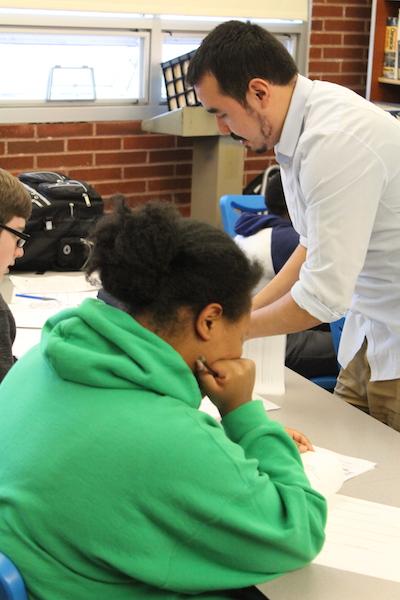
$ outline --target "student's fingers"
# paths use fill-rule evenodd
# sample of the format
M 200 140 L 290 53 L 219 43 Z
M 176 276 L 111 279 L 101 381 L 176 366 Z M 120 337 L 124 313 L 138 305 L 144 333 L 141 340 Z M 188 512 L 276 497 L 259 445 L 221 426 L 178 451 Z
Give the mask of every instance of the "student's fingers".
M 253 362 L 247 359 L 233 359 L 229 360 L 220 360 L 209 366 L 204 364 L 200 361 L 196 361 L 196 374 L 202 391 L 206 393 L 219 410 L 222 416 L 233 410 L 245 402 L 251 400 L 252 391 L 254 386 L 255 372 L 255 367 Z
M 303 433 L 291 428 L 287 427 L 286 430 L 287 432 L 292 438 L 296 444 L 300 453 L 303 453 L 309 451 L 314 451 L 313 445 L 309 439 Z

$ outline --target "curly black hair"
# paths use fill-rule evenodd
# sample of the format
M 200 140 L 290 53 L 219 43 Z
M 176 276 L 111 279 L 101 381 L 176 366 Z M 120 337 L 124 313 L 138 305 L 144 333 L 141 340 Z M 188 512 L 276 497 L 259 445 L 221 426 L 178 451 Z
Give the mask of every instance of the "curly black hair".
M 92 234 L 93 248 L 86 267 L 87 276 L 97 272 L 105 291 L 113 296 L 132 316 L 148 313 L 158 326 L 165 326 L 174 321 L 179 308 L 188 307 L 196 315 L 208 304 L 214 302 L 221 304 L 226 318 L 232 321 L 239 319 L 250 307 L 251 292 L 261 276 L 262 268 L 258 263 L 251 263 L 231 238 L 227 234 L 208 224 L 183 217 L 170 203 L 150 202 L 132 210 L 120 205 L 115 212 L 102 218 L 97 224 Z

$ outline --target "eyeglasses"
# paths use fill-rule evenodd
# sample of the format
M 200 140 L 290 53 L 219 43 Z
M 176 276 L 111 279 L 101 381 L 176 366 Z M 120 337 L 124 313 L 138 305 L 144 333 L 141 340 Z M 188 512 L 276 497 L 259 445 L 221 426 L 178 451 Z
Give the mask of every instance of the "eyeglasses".
M 5 230 L 13 234 L 18 237 L 16 244 L 18 248 L 22 248 L 24 245 L 26 241 L 30 239 L 30 235 L 27 234 L 12 228 L 6 225 L 2 224 L 0 224 L 0 228 Z

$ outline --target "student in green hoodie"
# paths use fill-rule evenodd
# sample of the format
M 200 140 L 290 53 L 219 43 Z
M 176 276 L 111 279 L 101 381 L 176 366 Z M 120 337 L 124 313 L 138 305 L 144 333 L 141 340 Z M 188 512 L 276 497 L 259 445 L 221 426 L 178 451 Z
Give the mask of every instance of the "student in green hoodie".
M 252 264 L 226 234 L 206 224 L 181 218 L 172 207 L 150 204 L 132 212 L 122 209 L 98 222 L 87 273 L 97 274 L 105 290 L 120 302 L 120 309 L 92 298 L 51 318 L 44 327 L 41 343 L 24 356 L 8 374 L 0 391 L 0 550 L 11 557 L 22 572 L 31 600 L 96 600 L 171 599 L 202 594 L 202 598 L 234 598 L 238 591 L 308 564 L 322 548 L 327 508 L 323 497 L 309 486 L 296 444 L 281 425 L 269 419 L 260 402 L 251 400 L 254 377 L 254 363 L 239 357 L 249 320 L 251 290 L 260 278 L 260 265 Z M 220 410 L 221 422 L 198 410 L 203 390 Z

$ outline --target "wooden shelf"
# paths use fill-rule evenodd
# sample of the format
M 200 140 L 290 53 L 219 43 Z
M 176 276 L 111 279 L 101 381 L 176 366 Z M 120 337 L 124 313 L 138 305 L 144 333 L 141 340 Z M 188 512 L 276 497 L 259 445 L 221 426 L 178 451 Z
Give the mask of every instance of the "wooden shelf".
M 388 17 L 398 17 L 399 13 L 399 2 L 396 0 L 372 0 L 371 30 L 369 54 L 368 61 L 369 65 L 368 69 L 367 98 L 374 102 L 379 102 L 400 103 L 400 83 L 398 80 L 382 77 L 384 62 L 384 50 L 386 27 L 386 22 Z
M 387 84 L 396 85 L 400 85 L 400 79 L 391 79 L 383 77 L 379 77 L 378 80 L 379 82 Z

